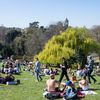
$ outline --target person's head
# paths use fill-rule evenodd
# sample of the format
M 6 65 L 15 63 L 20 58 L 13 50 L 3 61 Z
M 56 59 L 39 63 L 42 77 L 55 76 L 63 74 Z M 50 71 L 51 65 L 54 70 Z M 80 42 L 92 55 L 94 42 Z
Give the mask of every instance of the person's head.
M 52 67 L 50 70 L 53 71 Z
M 53 74 L 51 74 L 50 77 L 51 79 L 55 79 L 55 75 Z
M 71 86 L 72 88 L 73 85 L 71 81 L 70 80 L 66 82 L 66 86 Z

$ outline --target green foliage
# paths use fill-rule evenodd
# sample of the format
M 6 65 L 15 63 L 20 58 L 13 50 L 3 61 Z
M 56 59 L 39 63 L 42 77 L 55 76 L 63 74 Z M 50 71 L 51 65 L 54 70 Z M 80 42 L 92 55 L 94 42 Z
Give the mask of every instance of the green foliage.
M 11 49 L 9 45 L 4 46 L 3 48 L 0 52 L 0 54 L 4 57 L 10 56 L 14 54 L 14 50 L 13 52 L 12 47 Z
M 66 17 L 65 21 L 58 21 L 57 23 L 49 25 L 48 27 L 40 26 L 39 27 L 39 22 L 37 21 L 29 23 L 29 27 L 25 28 L 26 29 L 14 28 L 9 28 L 2 26 L 0 26 L 0 52 L 3 52 L 7 45 L 8 47 L 9 45 L 11 52 L 13 51 L 13 54 L 18 56 L 22 55 L 21 56 L 27 55 L 25 56 L 34 56 L 40 53 L 45 47 L 44 47 L 45 45 L 48 41 L 50 39 L 53 37 L 52 42 L 48 43 L 50 44 L 50 47 L 48 44 L 48 48 L 51 49 L 51 45 L 52 45 L 52 50 L 50 50 L 51 52 L 48 51 L 50 58 L 46 58 L 49 57 L 44 55 L 44 58 L 41 58 L 41 60 L 43 59 L 47 59 L 47 60 L 43 60 L 45 62 L 55 62 L 54 60 L 48 60 L 49 59 L 56 59 L 56 64 L 58 62 L 60 62 L 60 58 L 63 56 L 66 56 L 66 58 L 70 58 L 74 53 L 76 56 L 80 55 L 79 51 L 82 50 L 83 54 L 87 55 L 89 50 L 90 50 L 90 52 L 96 51 L 100 56 L 100 51 L 98 46 L 99 46 L 100 45 L 99 41 L 100 33 L 100 26 L 97 26 L 92 29 L 94 30 L 90 30 L 90 31 L 85 28 L 72 28 L 70 27 L 68 28 L 69 21 Z M 96 43 L 86 35 L 91 34 L 93 39 L 97 42 L 97 43 Z M 3 53 L 4 56 L 9 55 L 9 54 L 7 54 Z M 60 50 L 55 50 L 57 48 Z M 50 53 L 51 54 L 53 55 L 51 57 Z M 53 51 L 56 53 L 52 53 Z M 68 30 L 65 29 L 69 28 L 68 29 Z M 52 44 L 54 44 L 54 46 L 53 46 Z M 96 44 L 98 43 L 98 45 Z M 47 48 L 46 50 L 48 50 Z M 55 58 L 59 58 L 57 59 Z M 59 35 L 60 34 L 62 35 Z M 85 38 L 86 37 L 88 38 Z M 67 52 L 69 53 L 66 53 Z M 71 52 L 73 53 L 70 53 Z M 54 58 L 53 57 L 54 55 Z
M 44 63 L 51 63 L 55 64 L 60 63 L 62 57 L 64 57 L 68 59 L 73 58 L 71 57 L 75 57 L 75 55 L 79 55 L 79 56 L 81 60 L 81 56 L 86 57 L 90 51 L 92 51 L 93 49 L 91 50 L 92 46 L 95 45 L 96 47 L 96 43 L 87 35 L 88 31 L 86 28 L 75 28 L 69 27 L 66 31 L 61 33 L 60 35 L 55 36 L 54 35 L 52 39 L 47 42 L 49 43 L 46 43 L 46 44 L 43 51 L 39 53 L 40 54 L 36 56 L 39 57 L 40 60 Z
M 7 43 L 11 43 L 17 36 L 21 34 L 21 32 L 14 29 L 12 30 L 11 30 L 7 33 L 6 37 L 6 41 Z

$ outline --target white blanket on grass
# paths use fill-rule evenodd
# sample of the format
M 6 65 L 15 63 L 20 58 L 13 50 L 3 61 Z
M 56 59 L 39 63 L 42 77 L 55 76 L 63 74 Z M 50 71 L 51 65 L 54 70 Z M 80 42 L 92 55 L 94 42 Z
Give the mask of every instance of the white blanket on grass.
M 81 93 L 84 93 L 86 95 L 92 95 L 97 94 L 97 93 L 91 90 L 87 90 L 89 91 L 81 91 Z

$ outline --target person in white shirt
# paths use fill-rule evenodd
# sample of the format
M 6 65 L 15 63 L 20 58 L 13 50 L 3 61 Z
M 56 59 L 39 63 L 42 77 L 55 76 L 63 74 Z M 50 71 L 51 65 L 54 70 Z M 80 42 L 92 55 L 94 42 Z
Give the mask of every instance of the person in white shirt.
M 86 81 L 86 76 L 83 76 L 81 80 L 80 82 L 79 80 L 79 87 L 83 89 L 81 90 L 85 90 L 84 91 L 89 89 L 89 84 L 87 80 Z

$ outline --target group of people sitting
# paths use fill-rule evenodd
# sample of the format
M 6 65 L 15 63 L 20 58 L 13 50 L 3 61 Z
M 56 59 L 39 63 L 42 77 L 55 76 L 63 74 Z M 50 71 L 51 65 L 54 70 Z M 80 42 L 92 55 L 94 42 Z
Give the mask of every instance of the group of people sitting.
M 51 75 L 52 74 L 59 75 L 59 70 L 57 69 L 50 68 L 52 69 L 50 69 L 46 66 L 43 70 L 44 75 Z
M 77 71 L 76 69 L 76 73 L 77 77 L 81 77 L 85 75 L 87 75 L 88 71 L 89 70 L 85 67 L 82 69 L 81 67 L 78 67 Z
M 20 62 L 17 60 L 14 61 L 12 58 L 8 57 L 8 58 L 3 60 L 2 62 L 2 66 L 0 68 L 0 74 L 1 72 L 0 77 L 0 84 L 14 85 L 19 84 L 20 84 L 20 80 L 15 80 L 15 76 L 14 78 L 13 74 L 20 74 L 21 70 Z M 4 74 L 6 75 L 3 75 Z
M 2 66 L 1 65 L 0 72 L 2 73 L 9 74 L 7 73 L 16 74 L 20 74 L 21 70 L 20 62 L 17 60 L 15 61 L 8 58 L 5 60 L 4 59 Z
M 20 84 L 20 80 L 15 80 L 15 78 L 12 74 L 8 73 L 5 77 L 2 77 L 0 74 L 0 84 L 15 85 Z
M 29 61 L 27 61 L 27 60 L 23 62 L 23 68 L 24 66 L 23 70 L 25 71 L 29 71 L 33 70 L 33 62 Z
M 51 98 L 51 96 L 54 98 L 60 98 L 58 97 L 64 98 L 64 100 L 70 99 L 71 97 L 71 99 L 78 98 L 83 98 L 86 96 L 82 93 L 81 92 L 81 91 L 88 90 L 89 89 L 89 85 L 87 80 L 86 77 L 87 76 L 83 76 L 81 80 L 79 81 L 79 85 L 76 89 L 75 83 L 75 79 L 76 80 L 73 74 L 70 79 L 70 81 L 69 79 L 66 83 L 62 82 L 61 83 L 55 79 L 55 75 L 53 74 L 51 74 L 50 77 L 51 78 L 46 81 L 46 89 L 43 95 L 47 98 L 49 98 L 47 99 Z M 74 78 L 74 82 L 73 80 Z

